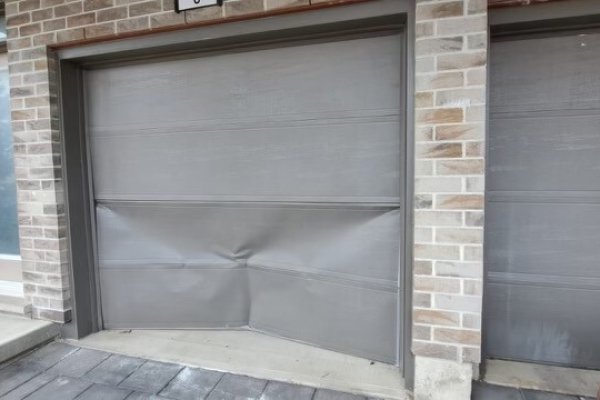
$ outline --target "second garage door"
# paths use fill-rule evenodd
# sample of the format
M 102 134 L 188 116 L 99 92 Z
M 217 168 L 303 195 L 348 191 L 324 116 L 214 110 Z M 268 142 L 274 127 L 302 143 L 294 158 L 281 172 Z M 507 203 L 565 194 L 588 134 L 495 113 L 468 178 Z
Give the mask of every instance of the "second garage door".
M 486 350 L 487 356 L 600 369 L 600 69 L 600 32 L 588 31 L 551 34 L 505 39 L 494 42 L 491 48 L 491 90 L 488 183 L 486 218 Z
M 389 363 L 399 362 L 400 234 L 402 228 L 401 183 L 403 144 L 402 130 L 400 33 L 287 45 L 94 69 L 86 73 L 86 103 L 96 205 L 102 315 L 105 328 L 249 328 Z

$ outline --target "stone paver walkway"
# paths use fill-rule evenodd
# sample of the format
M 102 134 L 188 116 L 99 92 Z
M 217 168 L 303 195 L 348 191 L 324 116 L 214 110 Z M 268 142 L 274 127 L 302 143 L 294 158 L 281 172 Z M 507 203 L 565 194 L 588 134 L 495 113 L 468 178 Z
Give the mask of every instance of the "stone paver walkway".
M 152 361 L 71 346 L 63 343 L 54 342 L 11 362 L 0 365 L 0 400 L 70 400 L 74 399 L 83 400 L 158 400 L 162 399 L 181 400 L 203 399 L 214 400 L 367 400 L 365 397 L 344 393 L 252 378 L 243 376 L 187 367 L 180 365 Z
M 478 382 L 474 382 L 472 398 L 474 400 L 594 400 L 596 399 L 578 396 L 573 396 L 523 389 L 519 389 L 497 386 Z

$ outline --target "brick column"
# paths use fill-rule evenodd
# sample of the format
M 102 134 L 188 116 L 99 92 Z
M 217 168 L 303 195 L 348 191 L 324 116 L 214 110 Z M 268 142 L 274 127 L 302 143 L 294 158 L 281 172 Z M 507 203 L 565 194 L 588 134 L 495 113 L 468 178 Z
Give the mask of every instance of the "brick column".
M 415 118 L 416 122 L 415 239 L 413 343 L 412 348 L 416 358 L 415 399 L 469 399 L 472 365 L 480 362 L 483 260 L 482 255 L 484 191 L 484 157 L 487 43 L 487 0 L 419 0 L 416 9 L 416 79 Z

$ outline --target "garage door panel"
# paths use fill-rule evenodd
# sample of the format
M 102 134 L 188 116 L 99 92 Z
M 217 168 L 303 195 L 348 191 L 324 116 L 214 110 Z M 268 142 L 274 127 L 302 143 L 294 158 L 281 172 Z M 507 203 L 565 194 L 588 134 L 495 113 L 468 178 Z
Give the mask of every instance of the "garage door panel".
M 130 265 L 122 266 L 113 265 L 113 268 L 100 268 L 100 279 L 103 322 L 106 329 L 131 329 L 135 328 L 156 329 L 195 328 L 199 327 L 210 328 L 244 327 L 248 325 L 249 301 L 250 297 L 247 282 L 247 272 L 245 268 L 231 269 L 212 268 L 198 269 L 174 268 L 149 268 L 143 265 L 134 268 Z
M 89 88 L 87 98 L 88 109 L 95 111 L 88 118 L 89 128 L 134 126 L 143 121 L 148 124 L 171 122 L 194 121 L 195 126 L 203 127 L 204 121 L 246 119 L 264 122 L 276 117 L 297 121 L 305 119 L 304 114 L 390 109 L 397 113 L 400 108 L 400 53 L 401 39 L 399 34 L 382 36 L 306 44 L 280 45 L 275 48 L 212 54 L 201 57 L 114 67 L 89 71 L 86 76 Z
M 540 116 L 529 114 L 516 117 L 492 115 L 490 122 L 490 129 L 493 133 L 489 139 L 489 151 L 488 190 L 537 191 L 543 190 L 552 191 L 576 191 L 597 190 L 600 186 L 600 164 L 597 160 L 600 149 L 600 137 L 598 128 L 600 124 L 600 109 L 572 115 L 555 112 L 550 116 Z
M 519 200 L 495 202 L 493 193 L 486 209 L 488 225 L 486 231 L 486 270 L 492 272 L 499 272 L 537 274 L 541 276 L 554 276 L 600 278 L 598 247 L 600 240 L 600 198 L 596 199 L 597 204 L 575 203 L 567 197 L 566 202 L 536 202 L 522 196 Z M 548 195 L 548 200 L 553 201 L 552 197 Z
M 351 201 L 387 200 L 398 201 L 400 194 L 400 123 L 397 117 L 382 117 L 358 121 L 344 120 L 329 123 L 321 121 L 303 125 L 202 132 L 193 131 L 150 134 L 135 132 L 118 136 L 94 135 L 92 146 L 93 156 L 93 168 L 96 174 L 94 185 L 97 199 L 193 200 L 204 199 L 332 200 Z
M 486 354 L 490 357 L 506 358 L 538 362 L 556 363 L 585 368 L 600 368 L 600 353 L 594 350 L 600 348 L 600 319 L 592 317 L 598 315 L 598 305 L 600 301 L 600 285 L 594 289 L 582 290 L 541 285 L 536 286 L 499 283 L 492 281 L 488 285 L 488 295 L 486 295 L 486 313 L 491 317 L 486 320 Z
M 253 299 L 250 315 L 250 324 L 252 328 L 310 343 L 318 343 L 327 348 L 344 352 L 371 359 L 394 363 L 396 356 L 397 327 L 395 319 L 389 317 L 398 313 L 398 295 L 394 288 L 378 287 L 374 285 L 352 284 L 340 281 L 316 279 L 312 276 L 297 275 L 275 270 L 253 269 L 250 272 L 250 292 Z
M 491 72 L 490 81 L 493 88 L 490 94 L 490 101 L 493 112 L 531 111 L 552 110 L 600 109 L 600 78 L 597 67 L 600 63 L 600 34 L 597 30 L 578 34 L 568 33 L 564 35 L 554 35 L 532 39 L 498 41 L 494 42 L 490 68 Z M 550 84 L 539 84 L 545 82 Z
M 347 206 L 343 207 L 308 205 L 218 205 L 136 204 L 110 203 L 97 208 L 98 239 L 101 268 L 110 268 L 121 263 L 135 267 L 138 262 L 150 265 L 168 264 L 190 268 L 211 266 L 232 267 L 232 263 L 261 265 L 290 270 L 302 270 L 376 281 L 397 282 L 400 247 L 400 213 L 398 209 Z
M 600 238 L 600 99 L 600 33 L 591 30 L 586 32 L 565 32 L 505 38 L 494 41 L 491 48 L 490 133 L 488 141 L 488 172 L 486 182 L 486 221 L 485 243 L 486 289 L 485 302 L 486 352 L 489 357 L 559 364 L 588 368 L 600 368 L 600 319 L 595 318 L 600 300 L 600 267 L 598 253 Z

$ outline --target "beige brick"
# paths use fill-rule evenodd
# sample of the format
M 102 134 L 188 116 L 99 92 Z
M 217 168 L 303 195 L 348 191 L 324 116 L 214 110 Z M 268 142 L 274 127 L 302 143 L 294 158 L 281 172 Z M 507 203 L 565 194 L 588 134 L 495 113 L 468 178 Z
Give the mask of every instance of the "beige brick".
M 448 143 L 423 143 L 417 144 L 417 148 L 416 151 L 417 157 L 424 158 L 458 158 L 462 157 L 463 151 L 463 147 L 462 143 L 446 142 Z
M 469 295 L 476 295 L 480 296 L 482 295 L 483 287 L 482 282 L 479 280 L 465 280 L 463 284 L 464 286 L 464 294 Z
M 93 13 L 87 13 L 71 16 L 67 18 L 67 27 L 71 28 L 85 25 L 89 25 L 96 22 L 96 14 L 92 12 Z
M 468 157 L 484 157 L 485 147 L 483 142 L 482 141 L 479 141 L 475 142 L 470 142 L 466 143 L 465 151 L 465 155 Z
M 415 309 L 413 317 L 415 323 L 426 324 L 441 326 L 454 326 L 458 327 L 460 324 L 460 314 L 455 312 L 449 311 L 434 310 L 424 309 Z
M 112 7 L 114 6 L 114 0 L 83 0 L 84 6 L 84 10 L 86 11 L 90 11 L 102 9 Z
M 106 36 L 114 35 L 116 32 L 116 24 L 113 22 L 106 22 L 108 23 L 97 24 L 83 28 L 86 39 Z
M 72 15 L 83 12 L 82 2 L 76 2 L 74 3 L 67 4 L 59 6 L 58 6 L 54 8 L 54 13 L 55 17 L 63 17 Z
M 417 193 L 430 192 L 434 193 L 447 192 L 451 193 L 454 192 L 461 192 L 462 182 L 461 178 L 441 177 L 417 177 L 415 180 L 415 189 Z
M 117 21 L 117 30 L 119 33 L 135 31 L 142 31 L 140 30 L 150 29 L 150 20 L 148 16 L 141 16 L 143 17 L 132 18 L 125 20 Z
M 123 6 L 119 7 L 101 10 L 96 12 L 96 18 L 98 22 L 103 22 L 117 20 L 127 18 L 127 7 Z
M 457 124 L 455 125 L 440 125 L 435 127 L 435 139 L 439 141 L 454 140 L 482 139 L 485 133 L 483 124 Z
M 413 269 L 414 267 L 414 274 L 417 275 L 432 275 L 433 266 L 431 261 L 417 260 L 416 261 L 415 259 Z
M 416 115 L 416 120 L 418 123 L 439 124 L 444 124 L 458 122 L 462 122 L 464 117 L 462 108 L 448 108 L 446 109 L 431 109 L 417 110 Z
M 442 36 L 460 34 L 468 34 L 476 32 L 485 32 L 487 29 L 487 18 L 484 14 L 480 16 L 477 16 L 461 18 L 443 19 L 436 22 L 437 29 L 436 34 Z
M 486 49 L 487 47 L 487 41 L 488 41 L 486 33 L 480 33 L 478 34 L 472 34 L 467 36 L 467 45 L 468 49 L 475 50 Z
M 420 193 L 415 195 L 415 209 L 428 209 L 432 208 L 433 200 L 433 196 L 430 194 L 424 194 Z
M 412 350 L 414 354 L 425 357 L 445 359 L 452 360 L 456 360 L 458 356 L 458 347 L 449 345 L 445 345 L 417 340 L 413 340 Z
M 415 176 L 418 177 L 429 176 L 433 175 L 434 167 L 434 162 L 431 160 L 415 160 Z
M 482 243 L 483 239 L 483 230 L 478 228 L 440 228 L 436 230 L 435 239 L 437 243 L 444 243 L 467 244 L 478 244 Z
M 84 39 L 84 29 L 82 28 L 73 28 L 75 29 L 70 29 L 57 32 L 57 42 L 61 43 L 78 40 Z
M 485 103 L 486 94 L 484 89 L 480 88 L 473 88 L 471 89 L 461 89 L 443 90 L 436 92 L 436 105 L 443 107 L 470 107 L 473 105 L 480 105 Z
M 413 334 L 413 338 L 417 340 L 423 340 L 427 341 L 431 340 L 432 336 L 431 331 L 431 327 L 422 325 L 413 325 L 413 329 L 412 334 Z
M 443 310 L 447 310 L 464 312 L 481 313 L 481 296 L 470 296 L 447 294 L 435 294 L 434 296 L 434 306 L 439 309 Z
M 7 27 L 14 27 L 22 25 L 31 22 L 31 17 L 30 13 L 23 13 L 25 14 L 21 14 L 8 17 L 6 23 L 7 23 Z
M 421 74 L 416 77 L 416 86 L 419 91 L 447 88 L 453 88 L 462 87 L 464 84 L 464 75 L 462 71 L 454 71 L 450 72 L 440 72 L 432 74 Z
M 451 226 L 460 227 L 462 224 L 462 212 L 452 211 L 426 210 L 415 210 L 414 215 L 414 222 L 416 226 L 437 226 L 435 227 Z
M 446 38 L 432 38 L 420 39 L 416 41 L 416 52 L 420 55 L 427 55 L 449 53 L 457 52 L 462 50 L 463 44 L 463 38 L 460 36 L 456 37 Z
M 433 139 L 433 127 L 429 126 L 417 126 L 415 129 L 415 140 L 418 142 L 428 141 L 432 141 Z
M 465 224 L 466 226 L 475 227 L 483 227 L 484 221 L 484 213 L 480 211 L 467 211 L 469 212 L 465 212 Z
M 151 28 L 158 28 L 168 26 L 179 25 L 185 23 L 185 17 L 183 13 L 166 12 L 166 13 L 157 14 L 150 16 L 150 24 Z
M 419 92 L 415 94 L 415 107 L 420 108 L 433 107 L 434 103 L 434 96 L 433 92 Z
M 487 61 L 487 55 L 485 51 L 477 51 L 479 52 L 455 54 L 440 55 L 437 60 L 437 66 L 440 71 L 471 68 L 484 66 Z
M 423 244 L 417 243 L 414 247 L 414 252 L 415 258 L 419 259 L 434 260 L 460 260 L 460 247 L 455 245 Z
M 208 7 L 199 9 L 186 11 L 185 14 L 186 21 L 189 23 L 218 19 L 223 17 L 223 9 L 220 7 Z
M 433 328 L 433 334 L 434 340 L 440 342 L 451 343 L 465 345 L 479 345 L 481 340 L 481 336 L 480 332 L 473 330 L 456 329 L 442 328 Z
M 486 85 L 485 84 L 487 80 L 487 72 L 485 68 L 479 67 L 481 68 L 472 69 L 467 72 L 467 82 L 466 82 L 468 86 L 482 85 Z
M 469 192 L 480 192 L 478 193 L 484 192 L 485 188 L 485 180 L 483 176 L 478 176 L 480 177 L 467 177 L 465 181 L 466 181 L 466 191 Z
M 415 27 L 416 32 L 416 37 L 418 38 L 429 37 L 433 35 L 434 33 L 434 26 L 435 28 L 434 22 L 430 21 L 426 22 L 423 22 L 417 23 Z
M 224 2 L 224 13 L 226 17 L 232 17 L 241 15 L 248 14 L 256 13 L 264 11 L 264 5 L 263 0 L 232 0 Z
M 53 15 L 53 10 L 50 8 L 45 8 L 47 9 L 36 10 L 32 12 L 31 13 L 31 21 L 33 22 L 47 20 L 51 19 Z
M 471 329 L 480 330 L 481 328 L 481 316 L 478 314 L 471 314 L 466 313 L 462 314 L 462 325 L 464 328 Z
M 461 289 L 461 283 L 459 279 L 448 278 L 415 276 L 414 281 L 414 289 L 418 291 L 441 293 L 460 293 Z
M 435 275 L 438 276 L 454 277 L 469 278 L 481 278 L 483 275 L 483 270 L 481 261 L 479 262 L 457 262 L 439 261 L 435 261 Z
M 475 14 L 484 13 L 487 11 L 488 5 L 488 0 L 467 0 L 468 6 L 467 5 L 468 14 Z
M 458 175 L 462 176 L 471 175 L 482 175 L 484 172 L 484 164 L 483 159 L 461 159 L 459 160 L 440 160 L 436 161 L 436 168 L 437 174 L 442 175 Z
M 66 28 L 66 18 L 58 18 L 60 19 L 56 19 L 48 21 L 44 21 L 42 25 L 43 29 L 44 32 L 55 31 Z
M 432 299 L 431 294 L 427 293 L 419 292 L 414 292 L 413 295 L 413 307 L 427 308 L 431 307 L 432 301 Z
M 463 5 L 463 1 L 451 1 L 453 2 L 433 3 L 417 4 L 416 17 L 417 20 L 420 21 L 431 19 L 437 19 L 449 17 L 454 17 L 463 15 L 464 6 Z
M 482 195 L 468 194 L 464 194 L 460 195 L 439 195 L 436 199 L 437 207 L 441 209 L 469 210 L 478 210 L 483 209 L 483 200 L 484 200 Z
M 414 239 L 416 243 L 433 243 L 433 230 L 432 228 L 420 227 L 415 227 L 414 232 Z
M 152 0 L 143 2 L 139 3 L 136 3 L 129 6 L 129 16 L 132 17 L 154 13 L 161 12 L 162 10 L 162 2 L 159 0 Z
M 274 9 L 283 8 L 287 8 L 303 6 L 308 6 L 311 2 L 308 0 L 265 0 L 265 6 L 267 10 Z
M 26 36 L 28 36 L 40 33 L 42 31 L 42 27 L 41 23 L 37 22 L 39 23 L 34 23 L 20 26 L 19 30 L 19 34 L 21 37 Z

